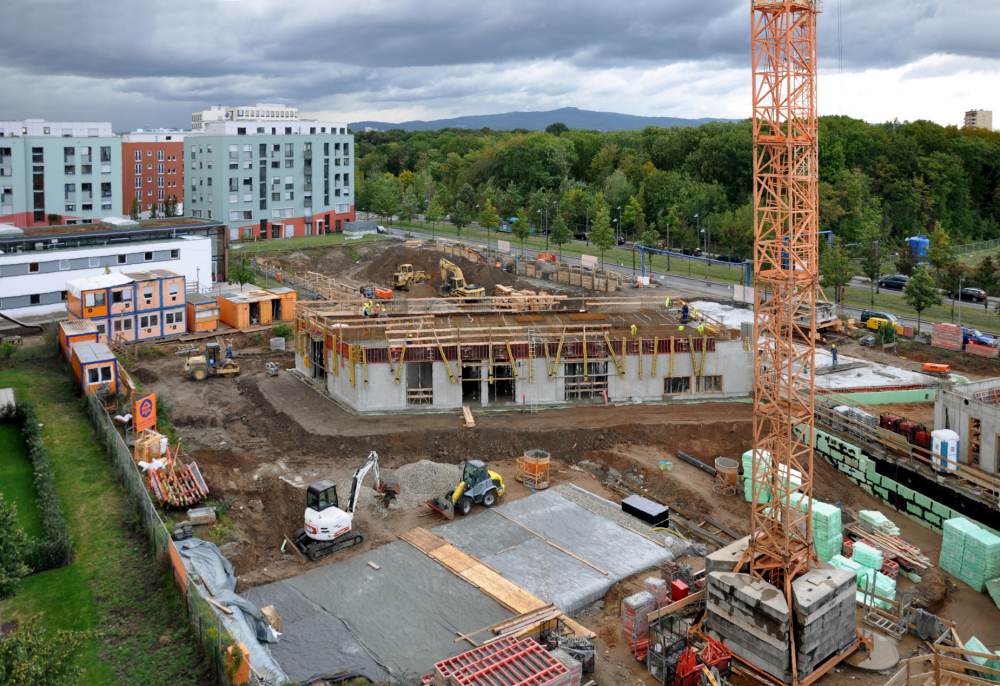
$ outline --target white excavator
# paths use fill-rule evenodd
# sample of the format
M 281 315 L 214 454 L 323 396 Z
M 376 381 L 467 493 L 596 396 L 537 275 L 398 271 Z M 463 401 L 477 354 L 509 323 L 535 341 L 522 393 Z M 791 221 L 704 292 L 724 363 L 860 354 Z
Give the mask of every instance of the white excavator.
M 399 484 L 383 481 L 380 476 L 378 454 L 373 450 L 354 474 L 347 507 L 340 510 L 335 481 L 323 478 L 307 487 L 307 507 L 304 514 L 304 527 L 296 532 L 292 542 L 300 553 L 315 561 L 340 550 L 363 543 L 363 536 L 351 529 L 363 482 L 369 471 L 374 470 L 374 487 L 377 492 L 385 494 L 400 494 Z

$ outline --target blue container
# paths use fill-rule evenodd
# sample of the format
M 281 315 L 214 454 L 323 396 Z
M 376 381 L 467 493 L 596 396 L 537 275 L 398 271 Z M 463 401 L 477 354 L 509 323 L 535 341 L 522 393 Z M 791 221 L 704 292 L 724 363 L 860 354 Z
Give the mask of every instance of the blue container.
M 922 258 L 926 256 L 929 245 L 929 239 L 923 235 L 916 235 L 918 236 L 911 237 L 907 239 L 908 245 L 913 248 L 915 255 Z

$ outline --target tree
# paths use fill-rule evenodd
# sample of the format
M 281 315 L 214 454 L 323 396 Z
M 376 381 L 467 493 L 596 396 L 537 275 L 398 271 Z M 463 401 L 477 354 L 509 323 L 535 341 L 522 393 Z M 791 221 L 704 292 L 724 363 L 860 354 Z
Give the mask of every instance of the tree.
M 481 227 L 485 228 L 488 232 L 491 230 L 497 230 L 499 226 L 499 217 L 494 207 L 492 196 L 487 196 L 484 202 L 484 206 L 480 214 L 479 221 Z
M 561 122 L 555 122 L 546 127 L 545 132 L 556 136 L 560 136 L 563 133 L 569 130 L 569 127 L 565 124 Z
M 476 195 L 475 190 L 470 184 L 466 183 L 459 190 L 457 194 L 457 200 L 469 207 L 475 204 Z
M 170 218 L 178 216 L 178 206 L 177 199 L 176 195 L 171 195 L 167 200 L 165 206 L 165 217 Z
M 593 217 L 592 227 L 588 236 L 589 240 L 600 250 L 601 260 L 601 268 L 604 269 L 603 258 L 604 253 L 615 245 L 615 237 L 611 225 L 610 218 L 606 209 L 602 206 L 597 215 Z
M 158 205 L 155 201 L 151 205 L 150 216 L 149 214 L 149 219 L 154 219 L 159 218 L 158 209 Z
M 414 182 L 415 176 L 412 171 L 408 170 L 404 170 L 399 174 L 398 179 L 404 189 L 409 189 Z
M 942 299 L 934 281 L 927 272 L 926 268 L 922 266 L 916 268 L 904 288 L 903 297 L 906 303 L 918 313 L 918 322 L 917 333 L 920 333 L 921 313 L 929 307 L 942 304 Z
M 403 219 L 409 221 L 419 213 L 420 207 L 420 201 L 417 197 L 413 187 L 409 185 L 406 189 L 403 194 L 399 209 L 399 216 Z
M 841 244 L 842 240 L 838 237 L 834 237 L 834 246 L 830 249 L 825 242 L 821 243 L 820 270 L 823 286 L 834 288 L 835 294 L 835 301 L 839 302 L 841 288 L 847 284 L 854 275 L 854 270 L 849 257 Z
M 897 272 L 902 275 L 911 276 L 920 263 L 920 261 L 913 246 L 907 244 L 900 253 L 895 265 Z
M 649 248 L 659 248 L 660 240 L 660 236 L 657 230 L 651 224 L 636 237 L 635 242 L 639 245 Z M 648 253 L 649 265 L 650 271 L 652 268 L 654 253 Z
M 84 672 L 76 663 L 80 646 L 97 635 L 96 631 L 79 632 L 58 630 L 46 640 L 45 634 L 38 625 L 41 614 L 32 617 L 22 624 L 4 640 L 0 640 L 0 684 L 42 686 L 70 686 L 78 681 Z
M 23 529 L 17 526 L 16 504 L 12 503 L 6 505 L 3 500 L 3 494 L 0 492 L 0 601 L 11 599 L 20 592 L 20 579 L 31 572 L 30 568 L 24 563 L 24 558 L 28 541 Z M 4 644 L 0 637 L 0 647 Z M 2 617 L 0 617 L 0 626 L 2 626 Z M 0 677 L 0 683 L 4 683 Z
M 456 235 L 460 237 L 461 228 L 468 226 L 470 218 L 469 214 L 464 204 L 460 201 L 457 201 L 449 214 L 451 221 L 456 228 Z
M 860 273 L 870 280 L 871 305 L 874 306 L 875 285 L 884 273 L 879 247 L 881 238 L 881 228 L 879 224 L 872 222 L 866 224 L 863 230 L 862 241 L 862 254 L 860 262 Z
M 522 256 L 524 251 L 524 243 L 531 234 L 531 229 L 526 208 L 522 207 L 517 211 L 517 220 L 512 227 L 512 233 L 516 239 L 520 242 L 521 246 Z
M 976 285 L 986 291 L 988 295 L 996 295 L 1000 279 L 998 279 L 997 266 L 992 255 L 987 253 L 974 269 L 971 276 Z
M 624 207 L 622 217 L 623 229 L 627 227 L 631 235 L 635 235 L 639 231 L 638 226 L 640 223 L 644 223 L 644 218 L 643 211 L 639 202 L 634 196 L 631 196 L 628 204 Z
M 398 181 L 391 173 L 387 173 L 376 181 L 372 194 L 372 208 L 378 216 L 386 217 L 391 225 L 391 218 L 398 212 L 400 201 L 400 186 Z
M 927 256 L 936 272 L 936 281 L 939 286 L 942 270 L 947 270 L 950 265 L 955 261 L 954 251 L 951 245 L 950 237 L 938 221 L 933 233 L 929 237 L 929 246 L 927 250 Z
M 140 219 L 141 211 L 141 206 L 140 202 L 138 198 L 134 197 L 133 200 L 130 213 L 130 217 L 133 221 L 137 221 Z
M 249 261 L 245 256 L 241 256 L 239 262 L 231 265 L 228 273 L 227 283 L 231 285 L 239 285 L 242 292 L 244 284 L 254 284 L 256 275 Z
M 557 245 L 559 249 L 559 260 L 561 263 L 561 254 L 562 246 L 570 241 L 573 237 L 561 213 L 556 213 L 551 229 L 550 240 L 553 244 Z
M 62 225 L 62 219 L 61 215 L 55 213 L 51 213 L 47 216 L 49 225 Z
M 426 221 L 430 222 L 432 224 L 441 220 L 443 216 L 443 210 L 438 200 L 438 196 L 436 194 L 431 200 L 424 215 Z

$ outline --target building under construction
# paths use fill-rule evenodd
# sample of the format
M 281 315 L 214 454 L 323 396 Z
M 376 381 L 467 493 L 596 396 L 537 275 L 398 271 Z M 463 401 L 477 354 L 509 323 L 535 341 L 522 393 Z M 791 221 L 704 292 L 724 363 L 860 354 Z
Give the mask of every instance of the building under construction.
M 681 322 L 676 303 L 668 309 L 666 298 L 566 299 L 552 296 L 516 297 L 477 301 L 428 299 L 385 302 L 385 315 L 366 319 L 360 301 L 298 303 L 296 311 L 296 367 L 299 373 L 323 387 L 335 399 L 359 412 L 490 405 L 536 407 L 578 402 L 612 403 L 746 397 L 751 387 L 750 364 L 752 357 L 737 331 L 728 330 L 705 315 L 695 313 L 687 324 Z

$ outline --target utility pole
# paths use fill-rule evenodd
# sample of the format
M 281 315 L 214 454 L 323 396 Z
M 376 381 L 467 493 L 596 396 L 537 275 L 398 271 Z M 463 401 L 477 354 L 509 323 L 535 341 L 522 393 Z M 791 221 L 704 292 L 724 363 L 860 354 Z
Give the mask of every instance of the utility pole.
M 589 205 L 585 212 L 585 233 L 587 237 L 586 241 L 586 245 L 589 246 Z

